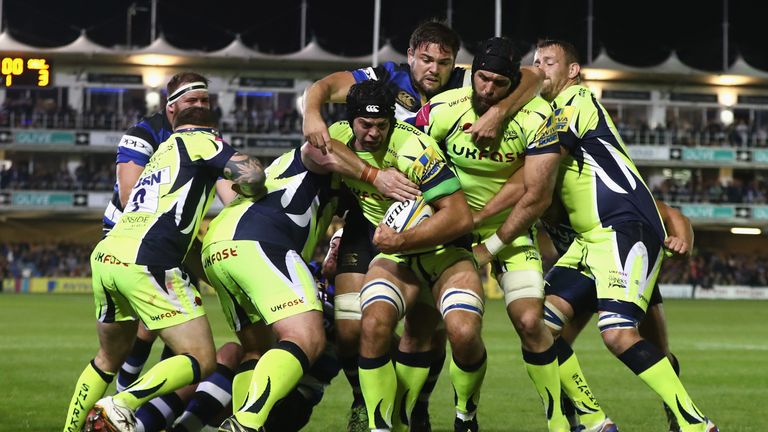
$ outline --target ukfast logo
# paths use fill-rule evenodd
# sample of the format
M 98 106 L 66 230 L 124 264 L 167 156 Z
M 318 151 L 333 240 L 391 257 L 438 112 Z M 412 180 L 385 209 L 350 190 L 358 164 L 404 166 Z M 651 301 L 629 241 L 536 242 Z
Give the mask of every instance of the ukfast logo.
M 148 174 L 144 176 L 139 179 L 133 189 L 137 189 L 142 187 L 159 185 L 160 184 L 166 184 L 170 183 L 171 179 L 170 172 L 170 167 L 165 167 L 157 171 Z

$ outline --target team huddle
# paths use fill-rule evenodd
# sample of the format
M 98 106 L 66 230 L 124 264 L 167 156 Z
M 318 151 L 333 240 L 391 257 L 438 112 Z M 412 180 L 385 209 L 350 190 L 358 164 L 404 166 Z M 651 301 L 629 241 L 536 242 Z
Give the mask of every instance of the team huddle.
M 665 255 L 688 253 L 694 240 L 690 224 L 679 212 L 654 199 L 635 166 L 607 111 L 580 80 L 577 50 L 567 41 L 548 40 L 538 43 L 532 66 L 520 66 L 521 56 L 505 37 L 485 40 L 469 71 L 454 65 L 461 39 L 453 30 L 435 21 L 422 24 L 411 35 L 408 62 L 334 73 L 314 83 L 305 93 L 304 132 L 307 142 L 263 167 L 257 159 L 238 152 L 220 138 L 209 104 L 206 78 L 191 72 L 176 74 L 168 84 L 167 107 L 128 130 L 118 146 L 116 191 L 104 218 L 105 236 L 90 256 L 100 350 L 79 376 L 63 431 L 296 431 L 311 423 L 311 414 L 332 379 L 342 371 L 353 390 L 347 431 L 431 431 L 428 403 L 450 347 L 449 376 L 455 396 L 454 432 L 479 432 L 478 410 L 488 359 L 481 332 L 485 303 L 479 268 L 489 264 L 503 292 L 507 313 L 520 339 L 523 363 L 544 407 L 541 428 L 553 432 L 612 432 L 620 430 L 601 408 L 570 345 L 594 312 L 605 346 L 663 400 L 671 432 L 716 432 L 718 427 L 697 408 L 678 377 L 679 366 L 667 343 L 656 278 Z M 240 342 L 216 347 L 195 280 L 204 280 L 214 287 L 228 323 Z M 406 228 L 384 221 L 390 207 L 408 199 L 415 214 L 428 206 L 426 216 Z M 543 226 L 561 257 L 544 276 L 536 226 Z M 326 237 L 333 219 L 343 218 L 344 229 L 334 234 L 324 263 L 310 261 L 319 242 Z M 347 119 L 328 126 L 320 112 L 325 102 L 346 102 Z M 196 236 L 215 194 L 225 204 L 201 240 Z M 161 361 L 141 375 L 154 339 L 159 336 L 166 345 Z M 117 394 L 104 396 L 117 375 Z

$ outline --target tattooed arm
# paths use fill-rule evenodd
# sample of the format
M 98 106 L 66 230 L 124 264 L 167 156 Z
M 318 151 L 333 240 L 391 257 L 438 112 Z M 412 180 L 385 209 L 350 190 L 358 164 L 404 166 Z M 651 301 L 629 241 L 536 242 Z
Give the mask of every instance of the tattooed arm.
M 257 195 L 264 188 L 265 178 L 265 174 L 262 165 L 258 159 L 238 152 L 233 155 L 226 164 L 224 171 L 224 177 L 234 182 L 233 189 L 242 195 L 251 197 Z

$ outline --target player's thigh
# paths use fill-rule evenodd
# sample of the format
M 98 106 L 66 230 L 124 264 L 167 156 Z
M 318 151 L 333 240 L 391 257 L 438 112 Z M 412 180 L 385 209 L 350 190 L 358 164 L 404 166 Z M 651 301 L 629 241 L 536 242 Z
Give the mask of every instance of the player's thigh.
M 415 302 L 422 284 L 416 276 L 408 266 L 408 259 L 398 255 L 384 254 L 379 254 L 373 261 L 366 275 L 360 295 L 361 311 L 365 314 L 366 309 L 378 303 L 391 305 L 395 309 L 398 320 L 404 317 L 408 310 Z
M 223 241 L 207 245 L 202 252 L 204 270 L 209 281 L 216 293 L 226 321 L 232 330 L 240 337 L 246 351 L 260 351 L 260 344 L 255 342 L 255 337 L 251 337 L 251 332 L 258 333 L 257 328 L 249 328 L 253 325 L 258 325 L 262 320 L 257 309 L 238 282 L 235 276 L 237 272 L 249 273 L 248 268 L 241 268 L 243 264 L 242 260 L 237 259 L 239 254 L 246 254 L 249 250 L 241 249 L 242 241 Z M 251 346 L 249 342 L 254 342 Z
M 127 297 L 118 288 L 118 283 L 125 271 L 125 265 L 121 263 L 106 250 L 97 245 L 92 254 L 90 259 L 92 274 L 92 286 L 96 318 L 99 323 L 109 324 L 119 322 L 136 320 L 138 316 Z
M 641 223 L 633 222 L 618 224 L 611 228 L 596 229 L 584 234 L 582 238 L 576 241 L 584 241 L 585 252 L 583 260 L 586 268 L 595 278 L 598 306 L 598 310 L 612 311 L 634 315 L 639 320 L 647 308 L 658 273 L 662 258 L 662 245 L 653 232 Z M 618 308 L 623 310 L 613 310 Z

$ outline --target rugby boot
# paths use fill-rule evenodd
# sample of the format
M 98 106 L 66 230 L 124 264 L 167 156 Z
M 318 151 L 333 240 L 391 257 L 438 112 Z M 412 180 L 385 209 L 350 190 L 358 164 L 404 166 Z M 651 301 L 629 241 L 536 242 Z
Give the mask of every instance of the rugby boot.
M 135 432 L 136 419 L 133 410 L 114 403 L 112 396 L 97 401 L 87 416 L 84 428 L 85 432 Z

